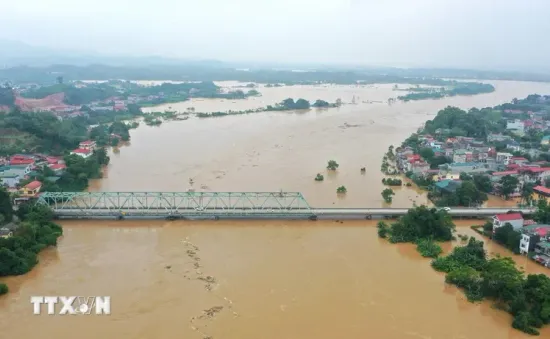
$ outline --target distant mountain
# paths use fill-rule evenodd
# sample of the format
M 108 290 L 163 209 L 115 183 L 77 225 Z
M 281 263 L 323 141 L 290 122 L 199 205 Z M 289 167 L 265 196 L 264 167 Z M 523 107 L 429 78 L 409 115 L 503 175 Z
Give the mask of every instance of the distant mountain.
M 23 66 L 36 67 L 42 67 L 60 64 L 80 66 L 87 66 L 95 64 L 101 64 L 111 66 L 134 66 L 159 65 L 170 65 L 174 66 L 178 65 L 210 67 L 214 68 L 227 66 L 223 62 L 212 60 L 190 60 L 170 58 L 166 58 L 158 56 L 147 56 L 141 57 L 104 55 L 94 52 L 82 52 L 67 50 L 60 50 L 51 48 L 36 46 L 32 46 L 18 41 L 0 40 L 0 68 L 6 68 Z

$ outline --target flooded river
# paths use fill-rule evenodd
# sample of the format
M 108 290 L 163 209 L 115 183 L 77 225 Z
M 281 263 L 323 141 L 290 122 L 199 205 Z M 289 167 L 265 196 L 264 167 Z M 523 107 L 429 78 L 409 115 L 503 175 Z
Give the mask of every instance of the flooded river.
M 509 315 L 491 308 L 490 303 L 468 304 L 461 292 L 444 284 L 444 276 L 432 270 L 427 259 L 420 258 L 412 245 L 392 245 L 377 238 L 374 221 L 352 222 L 183 222 L 133 221 L 117 222 L 63 222 L 65 233 L 57 249 L 49 249 L 40 255 L 41 263 L 28 275 L 3 279 L 12 291 L 0 299 L 0 338 L 42 338 L 191 339 L 299 339 L 370 338 L 393 339 L 409 338 L 450 339 L 528 338 L 511 328 Z M 312 206 L 382 207 L 380 161 L 389 144 L 396 145 L 440 109 L 448 105 L 456 105 L 464 108 L 490 106 L 535 93 L 550 93 L 549 84 L 495 82 L 496 92 L 478 96 L 394 104 L 366 103 L 362 101 L 383 101 L 395 95 L 390 86 L 357 87 L 290 87 L 262 89 L 262 98 L 225 103 L 219 100 L 200 100 L 168 106 L 178 110 L 195 107 L 196 111 L 240 110 L 272 104 L 287 97 L 350 102 L 355 95 L 357 104 L 334 109 L 247 115 L 169 122 L 157 127 L 143 126 L 133 131 L 131 145 L 112 155 L 106 178 L 93 183 L 91 190 L 116 191 L 176 191 L 188 189 L 188 178 L 194 178 L 196 187 L 214 191 L 301 191 Z M 107 295 L 111 297 L 111 316 L 33 316 L 30 295 Z M 426 200 L 420 192 L 404 188 L 398 191 L 392 206 L 404 207 Z M 325 173 L 326 162 L 331 159 L 338 160 L 340 169 L 320 184 L 313 181 L 316 172 Z M 522 257 L 515 259 L 528 272 L 549 272 Z M 459 222 L 459 233 L 472 235 L 471 222 Z M 338 199 L 334 191 L 342 184 L 349 188 L 346 198 Z M 499 246 L 489 244 L 489 251 L 509 255 Z M 359 172 L 360 167 L 368 168 L 365 176 Z M 496 198 L 491 204 L 502 205 Z

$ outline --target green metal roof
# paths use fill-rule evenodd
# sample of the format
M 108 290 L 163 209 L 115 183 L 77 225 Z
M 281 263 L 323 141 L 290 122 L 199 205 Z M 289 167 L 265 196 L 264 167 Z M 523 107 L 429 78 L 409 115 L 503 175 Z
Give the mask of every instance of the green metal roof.
M 0 177 L 3 178 L 15 178 L 20 176 L 20 174 L 16 172 L 10 171 L 3 171 L 5 172 L 0 172 Z
M 550 249 L 550 242 L 540 242 L 536 244 L 541 247 L 546 249 Z

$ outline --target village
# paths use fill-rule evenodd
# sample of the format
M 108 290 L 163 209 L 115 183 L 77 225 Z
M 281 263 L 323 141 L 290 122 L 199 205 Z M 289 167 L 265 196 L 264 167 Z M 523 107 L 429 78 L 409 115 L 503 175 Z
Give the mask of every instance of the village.
M 15 196 L 14 202 L 17 204 L 37 197 L 44 185 L 42 181 L 34 180 L 37 176 L 41 176 L 46 170 L 49 175 L 44 178 L 53 184 L 58 181 L 64 173 L 67 167 L 62 156 L 54 156 L 35 153 L 37 154 L 16 154 L 6 158 L 0 156 L 0 185 L 4 187 L 7 191 Z M 97 148 L 96 142 L 92 140 L 87 140 L 79 143 L 79 147 L 71 151 L 70 155 L 78 156 L 84 159 L 91 157 L 93 153 Z
M 437 128 L 431 134 L 425 133 L 427 128 L 405 141 L 402 146 L 395 149 L 393 173 L 398 172 L 408 177 L 420 187 L 429 191 L 428 196 L 437 207 L 480 207 L 487 199 L 487 194 L 495 195 L 507 200 L 512 200 L 522 207 L 548 206 L 550 202 L 550 165 L 548 149 L 550 142 L 550 129 L 549 112 L 545 111 L 536 112 L 513 109 L 502 110 L 508 117 L 498 122 L 503 128 L 497 133 L 486 133 L 486 137 L 448 136 L 452 134 L 451 129 Z M 520 213 L 509 213 L 494 216 L 485 227 L 485 235 L 493 238 L 500 228 L 505 226 L 514 233 L 504 236 L 516 239 L 509 248 L 516 253 L 528 255 L 534 260 L 550 268 L 550 225 L 527 219 Z M 537 99 L 539 103 L 550 103 L 550 97 L 546 96 Z

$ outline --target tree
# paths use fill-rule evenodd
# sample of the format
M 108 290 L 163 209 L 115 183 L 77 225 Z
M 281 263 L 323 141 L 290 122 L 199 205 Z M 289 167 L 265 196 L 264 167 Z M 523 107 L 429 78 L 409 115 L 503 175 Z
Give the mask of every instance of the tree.
M 489 176 L 482 174 L 477 174 L 473 176 L 473 180 L 477 188 L 481 191 L 485 193 L 490 193 L 493 189 L 493 187 Z
M 385 188 L 381 193 L 381 194 L 383 198 L 386 203 L 391 203 L 393 198 L 393 194 L 394 196 L 395 194 L 393 190 L 389 188 Z
M 330 105 L 329 103 L 323 100 L 318 99 L 318 100 L 314 101 L 316 102 L 311 106 L 318 108 L 322 108 L 329 107 Z
M 547 201 L 546 199 L 540 199 L 537 204 L 537 208 L 534 216 L 534 220 L 541 224 L 549 224 L 550 222 L 550 206 Z
M 56 82 L 59 84 L 63 84 L 63 76 L 60 76 L 56 77 Z
M 521 192 L 521 200 L 527 205 L 531 205 L 533 198 L 534 188 L 534 184 L 526 182 L 525 182 L 522 187 Z
M 343 194 L 347 193 L 347 188 L 345 186 L 341 186 L 337 188 L 337 193 L 339 194 Z
M 506 175 L 500 179 L 500 186 L 501 184 L 500 191 L 501 195 L 505 197 L 505 199 L 508 199 L 510 195 L 511 194 L 515 191 L 519 183 L 519 181 L 517 178 L 510 175 Z
M 314 180 L 317 181 L 322 181 L 324 180 L 324 176 L 322 174 L 318 173 L 315 178 Z
M 9 290 L 7 285 L 3 283 L 0 283 L 0 295 L 2 295 L 7 294 Z
M 513 227 L 510 223 L 506 223 L 506 224 L 500 227 L 496 228 L 495 233 L 494 231 L 493 239 L 497 242 L 503 245 L 514 252 L 514 253 L 519 254 L 519 247 L 521 239 L 521 235 L 519 232 L 515 231 Z
M 13 209 L 10 196 L 8 192 L 1 186 L 0 187 L 0 214 L 3 218 L 3 222 L 9 222 L 12 220 L 13 214 Z
M 385 222 L 381 221 L 380 220 L 377 224 L 379 238 L 386 238 L 390 230 L 390 228 Z
M 419 153 L 422 158 L 429 162 L 430 160 L 434 158 L 435 155 L 434 152 L 431 148 L 422 148 Z
M 339 165 L 336 161 L 332 160 L 329 160 L 327 165 L 327 169 L 332 170 L 336 170 L 339 166 Z
M 463 181 L 461 186 L 457 189 L 455 195 L 458 199 L 460 206 L 474 206 L 481 205 L 484 201 L 488 200 L 487 195 L 479 190 L 477 188 L 473 181 L 467 181 Z
M 411 209 L 395 223 L 391 226 L 391 242 L 414 242 L 420 239 L 432 239 L 438 241 L 451 241 L 455 227 L 449 214 L 443 211 L 438 210 L 434 208 L 429 208 L 423 205 Z

